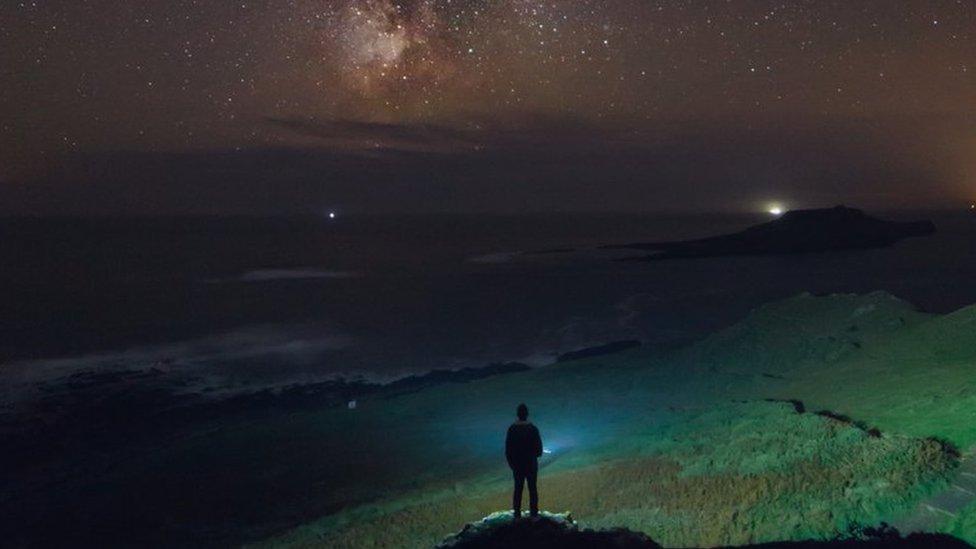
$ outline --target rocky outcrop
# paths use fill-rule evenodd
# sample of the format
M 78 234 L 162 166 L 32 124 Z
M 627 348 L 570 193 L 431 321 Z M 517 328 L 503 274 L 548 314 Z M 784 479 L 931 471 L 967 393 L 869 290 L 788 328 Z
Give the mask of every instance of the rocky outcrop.
M 598 531 L 579 528 L 569 513 L 556 514 L 543 511 L 538 517 L 524 517 L 515 521 L 510 511 L 500 511 L 491 514 L 480 521 L 468 524 L 462 531 L 449 537 L 439 545 L 437 549 L 486 549 L 490 548 L 577 549 L 600 548 L 629 549 L 656 549 L 662 547 L 643 534 L 623 529 Z
M 569 513 L 554 514 L 542 511 L 538 517 L 514 520 L 510 511 L 498 511 L 477 522 L 468 524 L 463 530 L 445 539 L 436 549 L 599 549 L 649 549 L 662 547 L 645 534 L 624 529 L 594 530 L 580 528 Z M 867 528 L 852 532 L 846 539 L 775 542 L 744 546 L 754 548 L 775 549 L 894 548 L 940 548 L 951 549 L 972 547 L 966 543 L 949 535 L 915 533 L 903 538 L 896 529 L 883 524 L 881 528 Z
M 931 221 L 901 222 L 886 221 L 869 216 L 860 210 L 843 206 L 833 208 L 789 211 L 778 219 L 748 228 L 738 233 L 686 241 L 638 243 L 606 247 L 612 248 L 646 250 L 656 252 L 642 259 L 655 260 L 743 255 L 775 255 L 877 248 L 891 245 L 905 238 L 928 235 L 935 232 L 935 226 Z

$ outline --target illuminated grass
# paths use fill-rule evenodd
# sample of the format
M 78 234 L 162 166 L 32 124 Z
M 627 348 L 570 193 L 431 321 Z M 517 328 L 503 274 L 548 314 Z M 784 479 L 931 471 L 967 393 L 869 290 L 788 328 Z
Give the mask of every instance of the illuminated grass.
M 907 511 L 917 498 L 939 487 L 955 460 L 937 442 L 897 437 L 872 437 L 858 428 L 812 414 L 799 415 L 783 404 L 756 403 L 730 406 L 689 419 L 683 429 L 670 432 L 660 454 L 619 460 L 543 474 L 540 482 L 544 506 L 553 511 L 572 510 L 583 526 L 598 528 L 624 527 L 645 532 L 666 546 L 698 546 L 792 539 L 829 538 L 845 533 L 852 525 L 877 523 L 884 517 Z M 425 496 L 421 494 L 372 506 L 302 528 L 268 545 L 292 547 L 339 547 L 404 546 L 429 547 L 464 524 L 506 506 L 509 495 L 508 478 Z
M 545 468 L 540 482 L 545 509 L 571 512 L 585 527 L 627 527 L 645 532 L 666 546 L 705 545 L 832 537 L 860 525 L 874 525 L 903 516 L 921 500 L 945 485 L 955 462 L 951 450 L 932 436 L 964 450 L 976 443 L 976 308 L 944 316 L 925 315 L 885 293 L 864 296 L 798 297 L 761 307 L 741 322 L 684 350 L 663 355 L 644 349 L 455 386 L 442 386 L 389 401 L 366 403 L 357 415 L 318 417 L 372 433 L 398 433 L 386 439 L 390 465 L 384 476 L 401 484 L 380 490 L 370 478 L 353 488 L 370 505 L 350 508 L 294 530 L 268 544 L 299 547 L 428 546 L 467 523 L 507 506 L 509 480 L 500 456 L 501 434 L 517 401 L 529 401 L 547 444 L 559 450 L 557 460 Z M 971 506 L 948 529 L 965 539 L 976 540 L 976 506 Z M 766 398 L 801 401 L 808 413 L 798 414 L 790 404 L 766 402 Z M 821 410 L 854 419 L 860 427 L 813 413 Z M 404 486 L 403 471 L 419 471 Z M 869 435 L 864 428 L 880 428 L 881 437 Z

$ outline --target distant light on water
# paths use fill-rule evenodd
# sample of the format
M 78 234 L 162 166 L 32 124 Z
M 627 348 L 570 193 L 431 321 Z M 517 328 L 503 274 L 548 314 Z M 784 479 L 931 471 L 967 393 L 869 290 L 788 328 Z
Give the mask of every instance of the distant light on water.
M 334 212 L 329 212 L 328 215 L 329 219 L 335 219 L 336 217 L 336 213 Z

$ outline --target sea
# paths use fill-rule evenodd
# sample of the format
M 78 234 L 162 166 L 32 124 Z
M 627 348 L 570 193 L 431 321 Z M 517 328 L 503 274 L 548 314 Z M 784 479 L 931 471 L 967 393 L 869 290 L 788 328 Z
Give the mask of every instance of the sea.
M 771 219 L 770 214 L 693 214 L 343 215 L 324 217 L 21 218 L 0 220 L 0 398 L 6 404 L 38 395 L 37 391 L 105 372 L 152 372 L 183 379 L 179 390 L 216 396 L 339 379 L 381 383 L 434 370 L 472 368 L 512 361 L 537 366 L 553 362 L 559 354 L 613 341 L 638 340 L 645 346 L 679 346 L 733 323 L 763 303 L 805 292 L 820 294 L 887 291 L 926 311 L 945 313 L 976 302 L 976 216 L 969 212 L 868 212 L 892 220 L 932 219 L 938 232 L 879 249 L 780 256 L 631 261 L 640 251 L 602 248 L 612 244 L 697 238 L 736 231 Z

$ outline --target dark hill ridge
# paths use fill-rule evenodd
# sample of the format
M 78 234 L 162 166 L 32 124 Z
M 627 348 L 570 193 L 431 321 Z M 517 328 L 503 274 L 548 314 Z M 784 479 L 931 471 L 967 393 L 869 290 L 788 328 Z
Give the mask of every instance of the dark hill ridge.
M 584 348 L 564 353 L 558 356 L 556 360 L 557 363 L 565 362 L 608 355 L 639 347 L 641 346 L 640 340 L 622 340 L 611 342 L 606 344 Z
M 789 211 L 778 219 L 750 227 L 738 233 L 687 241 L 637 243 L 604 247 L 614 249 L 635 249 L 658 252 L 640 259 L 655 260 L 743 255 L 776 255 L 875 248 L 889 246 L 905 238 L 933 234 L 936 226 L 930 221 L 904 222 L 886 221 L 869 216 L 860 210 L 843 206 L 833 208 Z
M 621 528 L 606 530 L 581 529 L 569 513 L 555 514 L 543 512 L 536 518 L 525 518 L 513 522 L 510 512 L 496 512 L 475 523 L 470 523 L 460 532 L 445 539 L 436 549 L 596 549 L 604 548 L 621 549 L 659 549 L 663 547 L 644 534 Z M 828 549 L 893 548 L 943 549 L 968 548 L 972 546 L 950 535 L 914 533 L 904 538 L 894 529 L 884 525 L 880 528 L 868 528 L 858 532 L 852 532 L 852 538 L 820 541 L 775 542 L 744 546 L 752 548 L 777 549 Z

